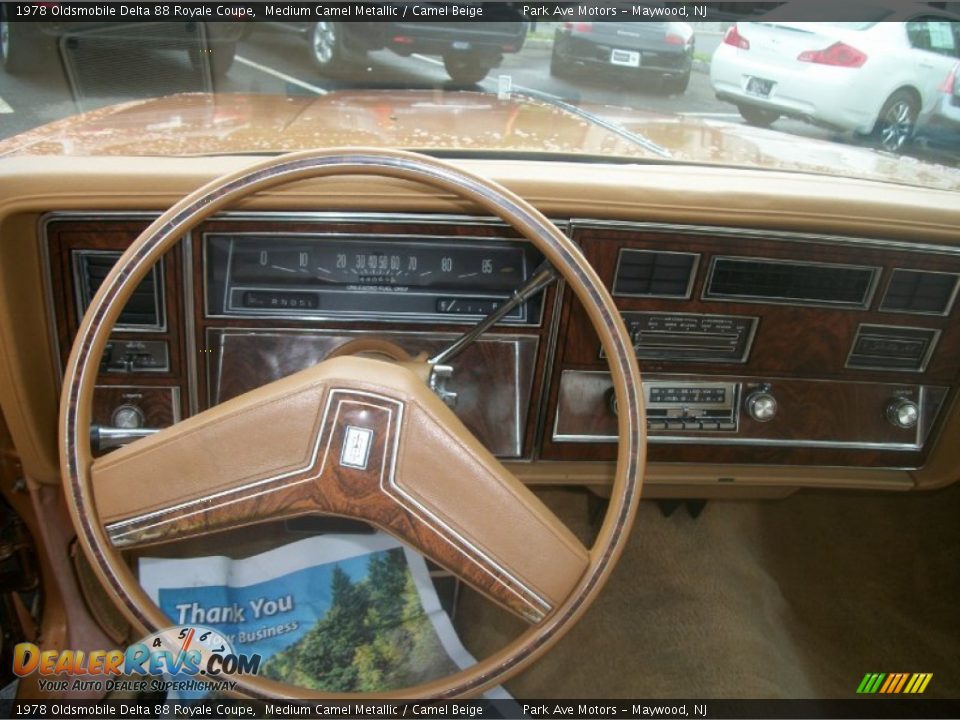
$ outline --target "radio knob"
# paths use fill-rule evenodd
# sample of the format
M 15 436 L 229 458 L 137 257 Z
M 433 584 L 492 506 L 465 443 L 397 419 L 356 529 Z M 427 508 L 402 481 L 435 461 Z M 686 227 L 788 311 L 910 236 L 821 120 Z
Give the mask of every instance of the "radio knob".
M 889 422 L 895 427 L 902 429 L 909 429 L 915 427 L 919 419 L 920 411 L 917 403 L 907 398 L 894 398 L 888 405 L 886 411 L 886 416 Z
M 113 427 L 121 429 L 138 429 L 143 427 L 145 423 L 145 417 L 143 411 L 137 406 L 130 404 L 124 404 L 119 406 L 114 410 L 111 420 Z
M 750 394 L 746 400 L 746 408 L 748 413 L 752 419 L 758 422 L 769 422 L 775 417 L 778 409 L 778 405 L 776 400 L 772 394 L 765 390 L 759 390 Z
M 611 388 L 607 391 L 606 396 L 608 407 L 613 416 L 618 416 L 619 411 L 618 402 L 614 389 Z

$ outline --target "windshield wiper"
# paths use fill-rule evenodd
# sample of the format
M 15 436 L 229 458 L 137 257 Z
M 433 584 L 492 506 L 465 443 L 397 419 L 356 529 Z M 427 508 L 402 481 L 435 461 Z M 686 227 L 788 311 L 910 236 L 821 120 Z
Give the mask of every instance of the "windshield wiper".
M 591 123 L 606 129 L 662 158 L 669 159 L 673 156 L 669 151 L 641 134 L 626 129 L 619 125 L 581 108 L 566 102 L 552 95 L 528 88 L 514 89 L 513 93 L 535 99 L 575 115 Z

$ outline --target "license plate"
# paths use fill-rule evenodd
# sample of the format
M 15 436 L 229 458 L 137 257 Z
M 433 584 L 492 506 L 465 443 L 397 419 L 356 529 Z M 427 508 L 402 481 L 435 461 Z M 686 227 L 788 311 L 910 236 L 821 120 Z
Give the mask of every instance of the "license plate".
M 746 93 L 762 97 L 768 97 L 770 94 L 774 84 L 773 81 L 756 77 L 750 77 L 747 82 L 746 89 Z
M 452 49 L 457 50 L 467 50 L 471 49 L 471 43 L 467 41 L 454 41 L 452 44 Z
M 622 50 L 618 49 L 611 50 L 610 63 L 615 65 L 631 67 L 639 67 L 641 63 L 641 56 L 639 52 Z

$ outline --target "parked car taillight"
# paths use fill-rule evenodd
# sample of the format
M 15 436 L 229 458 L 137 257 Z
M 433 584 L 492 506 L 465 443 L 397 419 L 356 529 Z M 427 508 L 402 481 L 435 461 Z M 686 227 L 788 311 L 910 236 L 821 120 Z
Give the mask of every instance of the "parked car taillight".
M 723 39 L 723 43 L 736 47 L 740 49 L 749 50 L 750 48 L 750 43 L 744 36 L 740 34 L 736 25 L 732 25 L 727 31 Z
M 588 33 L 593 31 L 593 22 L 565 22 L 564 25 L 565 29 L 579 32 Z
M 665 37 L 666 43 L 672 45 L 686 45 L 689 39 L 684 36 L 674 32 L 668 32 Z
M 861 67 L 867 60 L 867 55 L 859 50 L 842 42 L 838 42 L 822 50 L 810 50 L 800 53 L 797 58 L 798 61 L 842 67 L 857 68 Z
M 954 66 L 941 85 L 939 91 L 944 94 L 960 96 L 960 62 Z

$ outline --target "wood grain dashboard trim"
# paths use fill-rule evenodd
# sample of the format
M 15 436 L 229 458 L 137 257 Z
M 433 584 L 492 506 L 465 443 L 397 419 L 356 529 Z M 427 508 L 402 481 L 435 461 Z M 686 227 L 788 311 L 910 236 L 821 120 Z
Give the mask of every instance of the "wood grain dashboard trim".
M 574 217 L 557 223 L 571 232 L 586 229 L 606 229 L 666 232 L 695 237 L 713 236 L 813 244 L 822 246 L 851 245 L 878 250 L 917 252 L 930 256 L 960 256 L 960 246 L 842 235 L 718 226 L 647 222 Z M 564 298 L 558 288 L 551 303 L 542 307 L 543 318 L 538 335 L 546 341 L 538 355 L 538 367 L 542 367 L 541 387 L 535 389 L 534 398 L 528 420 L 525 457 L 529 460 L 556 457 L 543 449 L 553 440 L 547 431 L 555 420 L 550 399 L 563 367 L 557 348 L 549 346 L 559 341 L 561 317 L 559 310 L 564 309 Z M 478 226 L 503 227 L 497 218 L 456 214 L 281 211 L 228 211 L 212 217 L 209 221 L 355 223 L 380 222 L 384 223 L 445 225 L 452 223 L 467 223 Z M 155 212 L 67 212 L 47 213 L 42 219 L 148 220 L 157 216 Z M 809 448 L 823 448 L 902 451 L 916 447 L 839 443 L 806 443 Z M 204 311 L 196 306 L 193 313 L 185 313 L 184 328 L 191 335 L 186 344 L 187 351 L 199 336 L 196 329 L 210 326 L 207 318 L 195 316 Z M 193 371 L 187 362 L 186 395 L 191 399 L 199 397 L 198 383 L 204 383 L 200 362 Z M 884 279 L 888 284 L 891 266 L 883 273 L 877 273 L 871 288 L 870 307 L 878 303 Z M 185 278 L 184 293 L 195 283 L 197 291 L 181 301 L 186 312 L 197 295 L 202 294 L 204 277 Z M 202 243 L 192 238 L 197 251 L 183 261 L 183 272 L 187 273 L 192 263 L 194 274 L 200 270 L 193 261 L 196 253 L 202 256 Z M 728 442 L 702 438 L 678 438 L 675 443 L 714 445 Z M 652 443 L 660 445 L 673 441 L 651 434 Z M 693 285 L 704 268 L 698 262 L 693 275 Z M 883 467 L 900 467 L 899 463 L 889 459 L 881 462 Z M 751 445 L 749 439 L 738 439 L 730 445 Z M 753 445 L 790 446 L 759 440 Z M 922 467 L 925 457 L 918 463 L 912 461 L 903 467 Z M 806 454 L 803 461 L 809 463 L 817 462 L 817 457 Z M 924 316 L 932 321 L 946 316 Z M 46 251 L 49 243 L 41 242 L 42 251 Z M 894 316 L 878 307 L 875 311 Z M 198 409 L 192 400 L 190 411 Z M 60 353 L 56 353 L 56 363 L 60 363 Z M 837 460 L 824 457 L 824 462 Z

